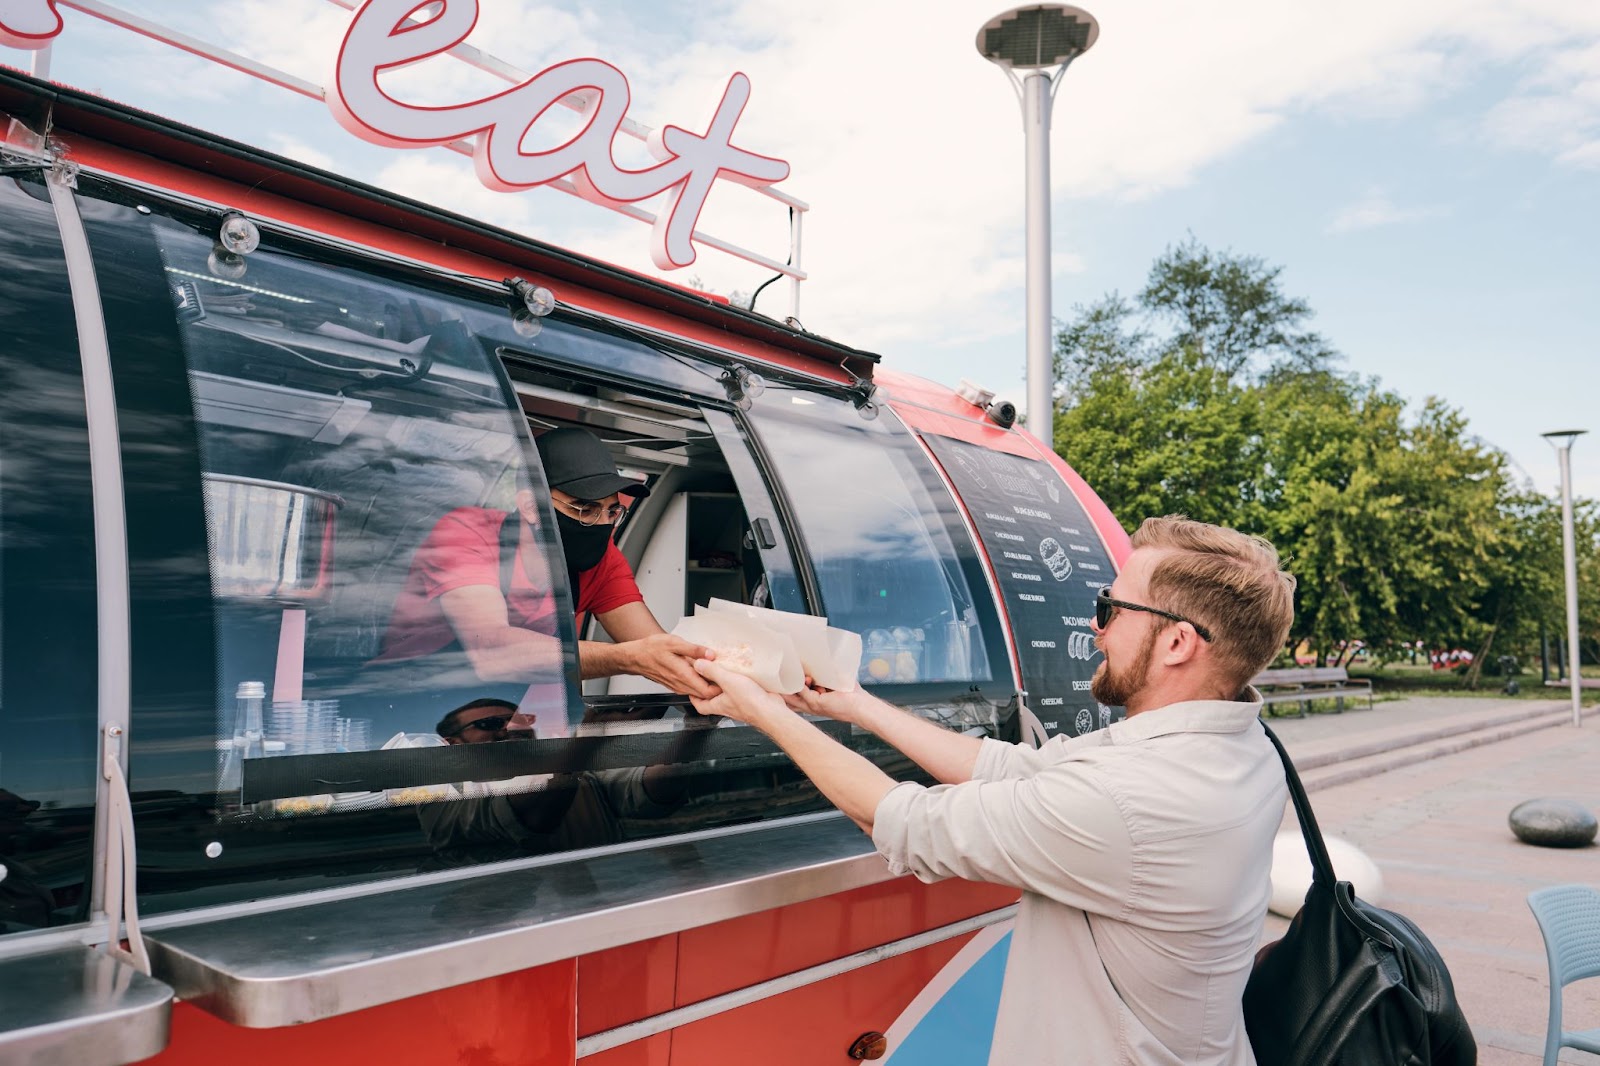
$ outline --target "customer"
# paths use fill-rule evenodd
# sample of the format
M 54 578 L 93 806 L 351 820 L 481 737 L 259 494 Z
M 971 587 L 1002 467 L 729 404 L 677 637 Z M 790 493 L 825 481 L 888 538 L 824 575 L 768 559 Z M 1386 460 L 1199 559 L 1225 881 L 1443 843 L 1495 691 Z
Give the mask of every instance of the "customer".
M 951 876 L 1021 888 L 990 1063 L 1253 1064 L 1240 1004 L 1269 895 L 1270 854 L 1287 795 L 1281 764 L 1258 722 L 1259 696 L 1247 683 L 1283 646 L 1291 621 L 1294 583 L 1268 542 L 1231 530 L 1172 516 L 1147 520 L 1133 537 L 1134 553 L 1096 604 L 1096 645 L 1106 654 L 1091 683 L 1098 701 L 1126 706 L 1127 720 L 1078 738 L 1055 737 L 1038 750 L 952 733 L 863 693 L 805 691 L 794 707 L 865 727 L 906 753 L 944 785 L 898 784 L 739 674 L 706 660 L 696 667 L 724 692 L 695 706 L 749 723 L 771 736 L 841 810 L 870 834 L 892 869 L 930 881 Z

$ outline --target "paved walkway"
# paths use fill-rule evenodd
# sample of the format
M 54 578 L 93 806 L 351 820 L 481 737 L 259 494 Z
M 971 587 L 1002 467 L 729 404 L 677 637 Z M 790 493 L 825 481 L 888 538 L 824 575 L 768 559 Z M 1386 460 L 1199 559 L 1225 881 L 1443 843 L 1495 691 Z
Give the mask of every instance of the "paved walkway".
M 1600 885 L 1600 847 L 1566 850 L 1531 847 L 1516 840 L 1507 826 L 1507 813 L 1518 803 L 1533 797 L 1568 797 L 1600 812 L 1600 713 L 1577 728 L 1553 714 L 1569 706 L 1564 700 L 1405 699 L 1358 710 L 1271 723 L 1298 762 L 1305 756 L 1333 757 L 1329 769 L 1338 769 L 1337 750 L 1361 751 L 1379 741 L 1393 746 L 1384 772 L 1315 789 L 1310 796 L 1324 832 L 1353 842 L 1377 862 L 1385 878 L 1384 904 L 1413 918 L 1438 946 L 1452 972 L 1458 996 L 1477 1037 L 1483 1066 L 1525 1066 L 1541 1061 L 1548 1007 L 1547 963 L 1541 937 L 1525 901 L 1528 892 L 1547 885 L 1576 882 Z M 1470 730 L 1477 723 L 1542 713 L 1541 727 L 1439 756 L 1407 761 L 1403 734 L 1433 735 L 1443 730 Z M 1600 1025 L 1600 979 L 1569 988 L 1565 1008 L 1569 1029 Z M 1600 1064 L 1600 1057 L 1567 1051 L 1562 1062 Z M 1269 914 L 1266 937 L 1278 936 L 1287 923 Z

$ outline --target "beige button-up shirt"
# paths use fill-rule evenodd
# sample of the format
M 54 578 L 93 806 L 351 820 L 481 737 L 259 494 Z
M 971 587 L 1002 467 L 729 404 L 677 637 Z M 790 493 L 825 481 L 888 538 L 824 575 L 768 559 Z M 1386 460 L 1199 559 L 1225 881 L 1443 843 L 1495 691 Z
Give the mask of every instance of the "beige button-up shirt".
M 1052 739 L 1039 750 L 985 740 L 971 782 L 927 788 L 903 783 L 887 794 L 875 812 L 874 841 L 893 869 L 929 881 L 952 876 L 1022 889 L 990 1058 L 991 1065 L 1102 1064 L 1251 1066 L 1254 1062 L 1240 1007 L 1268 900 L 1272 845 L 1288 796 L 1281 763 L 1259 724 L 1257 702 L 1193 701 L 1148 711 L 1084 737 Z

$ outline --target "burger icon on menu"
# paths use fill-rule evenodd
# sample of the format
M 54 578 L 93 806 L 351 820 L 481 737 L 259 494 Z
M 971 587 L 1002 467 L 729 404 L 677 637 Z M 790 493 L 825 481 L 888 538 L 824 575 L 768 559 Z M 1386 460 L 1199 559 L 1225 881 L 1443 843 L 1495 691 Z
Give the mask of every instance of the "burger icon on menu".
M 1039 556 L 1056 581 L 1066 581 L 1073 572 L 1071 561 L 1063 547 L 1055 538 L 1044 538 L 1039 545 Z

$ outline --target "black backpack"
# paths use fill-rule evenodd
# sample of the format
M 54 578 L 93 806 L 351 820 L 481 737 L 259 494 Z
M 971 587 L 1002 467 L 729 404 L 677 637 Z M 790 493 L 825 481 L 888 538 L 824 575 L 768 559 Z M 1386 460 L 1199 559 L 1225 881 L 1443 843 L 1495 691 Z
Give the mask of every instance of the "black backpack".
M 1475 1041 L 1456 1000 L 1450 974 L 1436 949 L 1412 920 L 1356 899 L 1350 882 L 1337 881 L 1314 815 L 1292 762 L 1271 729 L 1265 730 L 1284 763 L 1286 778 L 1313 867 L 1313 880 L 1303 906 L 1282 938 L 1260 950 L 1242 1001 L 1248 1034 L 1259 1066 L 1473 1066 L 1478 1058 Z

